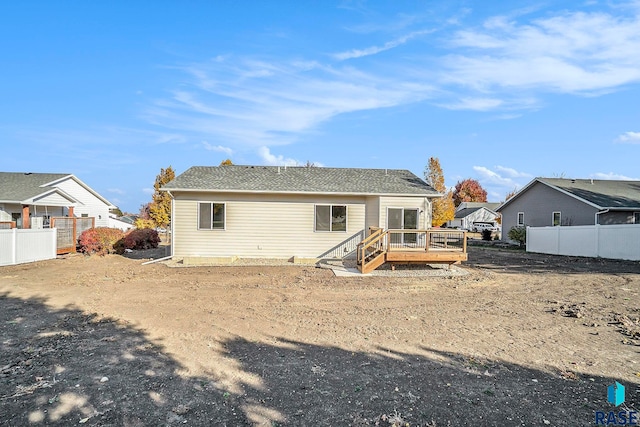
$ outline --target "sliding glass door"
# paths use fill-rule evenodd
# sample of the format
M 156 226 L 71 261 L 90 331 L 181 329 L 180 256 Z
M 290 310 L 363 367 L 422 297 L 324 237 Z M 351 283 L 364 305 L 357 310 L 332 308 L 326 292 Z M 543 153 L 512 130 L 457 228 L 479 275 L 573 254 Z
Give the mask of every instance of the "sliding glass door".
M 414 230 L 418 228 L 419 213 L 418 209 L 410 208 L 388 208 L 387 217 L 387 228 L 390 230 Z M 391 245 L 414 245 L 417 241 L 417 233 L 391 233 Z

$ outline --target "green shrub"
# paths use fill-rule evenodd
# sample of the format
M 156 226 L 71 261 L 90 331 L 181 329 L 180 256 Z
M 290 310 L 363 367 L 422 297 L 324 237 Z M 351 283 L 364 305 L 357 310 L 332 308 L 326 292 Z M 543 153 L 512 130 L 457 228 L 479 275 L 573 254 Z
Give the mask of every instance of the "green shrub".
M 111 253 L 119 253 L 120 251 L 116 247 L 118 242 L 124 237 L 124 233 L 119 229 L 103 227 L 87 229 L 80 236 L 78 250 L 83 253 L 88 254 L 92 254 L 105 255 Z
M 526 243 L 526 227 L 524 226 L 514 226 L 509 230 L 508 235 L 509 239 L 518 242 L 521 247 L 525 245 Z

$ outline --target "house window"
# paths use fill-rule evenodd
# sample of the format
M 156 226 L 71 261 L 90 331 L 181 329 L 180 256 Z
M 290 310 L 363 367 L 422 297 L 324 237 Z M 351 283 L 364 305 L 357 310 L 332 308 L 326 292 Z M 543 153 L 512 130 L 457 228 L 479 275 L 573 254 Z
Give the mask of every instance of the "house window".
M 85 213 L 80 215 L 82 216 L 80 217 L 85 218 L 89 216 L 87 215 L 89 214 Z
M 555 226 L 560 226 L 561 224 L 561 212 L 553 212 L 552 217 L 552 225 Z
M 517 216 L 517 225 L 520 226 L 524 226 L 524 212 L 519 212 Z
M 207 202 L 205 203 L 199 203 L 198 222 L 198 229 L 203 230 L 225 230 L 225 203 L 213 203 Z
M 315 205 L 315 231 L 339 231 L 346 232 L 347 216 L 347 208 L 343 205 Z
M 640 212 L 634 212 L 634 224 L 640 224 Z

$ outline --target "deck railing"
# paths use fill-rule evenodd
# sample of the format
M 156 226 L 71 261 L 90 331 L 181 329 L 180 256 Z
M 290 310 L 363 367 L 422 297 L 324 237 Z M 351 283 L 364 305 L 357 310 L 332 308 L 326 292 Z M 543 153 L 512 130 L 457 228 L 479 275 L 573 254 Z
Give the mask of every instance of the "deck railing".
M 369 230 L 369 235 L 362 242 L 358 243 L 356 251 L 357 257 L 357 265 L 363 265 L 365 260 L 371 253 L 385 250 L 386 246 L 386 233 L 384 229 L 371 227 Z
M 362 272 L 376 268 L 387 258 L 387 254 L 392 253 L 396 254 L 404 252 L 416 254 L 422 252 L 426 254 L 433 252 L 448 253 L 452 252 L 466 254 L 467 248 L 465 231 L 450 229 L 436 229 L 422 230 L 402 229 L 384 230 L 380 228 L 370 228 L 369 236 L 357 245 L 357 264 Z M 434 254 L 433 256 L 419 257 L 425 259 L 448 259 Z M 452 263 L 462 258 L 458 255 L 454 255 Z
M 466 231 L 451 229 L 434 229 L 422 230 L 400 229 L 393 230 L 388 230 L 387 251 L 407 250 L 442 251 L 455 251 L 466 252 Z

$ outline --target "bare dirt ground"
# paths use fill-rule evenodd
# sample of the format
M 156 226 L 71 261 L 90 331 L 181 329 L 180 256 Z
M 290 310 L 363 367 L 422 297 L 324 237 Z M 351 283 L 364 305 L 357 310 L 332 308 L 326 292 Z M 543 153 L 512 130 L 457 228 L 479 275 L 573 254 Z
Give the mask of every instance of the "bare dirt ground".
M 141 265 L 141 260 L 118 256 L 92 257 L 77 256 L 0 269 L 0 426 L 53 425 L 137 426 L 177 425 L 216 426 L 323 426 L 594 425 L 594 412 L 616 409 L 606 401 L 606 387 L 617 380 L 626 386 L 626 407 L 640 409 L 640 263 L 594 259 L 559 257 L 473 246 L 463 275 L 424 277 L 335 277 L 330 270 L 296 266 L 170 268 L 161 264 Z

